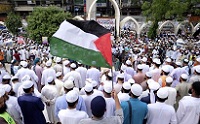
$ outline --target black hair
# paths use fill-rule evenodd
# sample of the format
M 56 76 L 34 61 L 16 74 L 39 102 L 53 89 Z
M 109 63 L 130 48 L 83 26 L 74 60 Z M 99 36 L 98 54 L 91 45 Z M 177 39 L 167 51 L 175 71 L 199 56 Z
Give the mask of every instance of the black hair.
M 164 75 L 168 75 L 170 73 L 168 72 L 164 72 L 163 70 Z
M 30 93 L 31 89 L 32 88 L 33 88 L 33 86 L 31 87 L 26 89 L 24 89 L 22 90 L 26 93 Z
M 125 93 L 129 93 L 131 91 L 126 89 L 125 89 L 122 87 L 123 92 Z
M 200 96 L 200 81 L 197 81 L 192 84 L 192 88 L 195 92 L 196 95 Z
M 93 93 L 93 90 L 89 92 L 85 91 L 87 95 Z
M 157 100 L 161 102 L 165 102 L 168 98 L 168 97 L 163 99 L 158 97 L 157 95 Z
M 78 98 L 75 102 L 71 103 L 67 102 L 68 106 L 72 108 L 74 108 L 74 107 L 78 101 Z
M 138 98 L 139 96 L 134 95 L 132 92 L 128 92 L 130 93 L 128 94 L 134 98 Z

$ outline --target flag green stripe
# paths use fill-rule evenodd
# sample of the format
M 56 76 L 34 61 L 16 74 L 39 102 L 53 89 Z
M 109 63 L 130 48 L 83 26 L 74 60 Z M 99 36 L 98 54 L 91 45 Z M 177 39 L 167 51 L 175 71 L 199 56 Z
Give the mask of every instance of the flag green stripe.
M 50 51 L 52 55 L 64 58 L 69 58 L 73 60 L 75 60 L 87 65 L 99 67 L 110 67 L 108 63 L 105 60 L 101 53 L 97 51 L 89 50 L 91 49 L 86 49 L 82 47 L 74 45 L 68 42 L 67 42 L 55 37 L 51 37 L 50 40 L 50 46 L 51 50 Z

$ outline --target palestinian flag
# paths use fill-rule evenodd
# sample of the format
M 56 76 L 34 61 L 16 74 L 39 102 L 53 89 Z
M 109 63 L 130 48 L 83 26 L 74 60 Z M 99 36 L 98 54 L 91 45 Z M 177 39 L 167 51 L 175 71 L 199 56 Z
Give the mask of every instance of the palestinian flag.
M 106 29 L 100 25 L 95 21 L 82 21 L 72 20 L 68 20 L 63 22 L 62 22 L 59 28 L 55 34 L 50 38 L 50 44 L 51 54 L 55 56 L 59 56 L 59 57 L 72 59 L 87 65 L 99 67 L 111 67 L 112 65 L 111 41 L 110 38 L 110 31 Z

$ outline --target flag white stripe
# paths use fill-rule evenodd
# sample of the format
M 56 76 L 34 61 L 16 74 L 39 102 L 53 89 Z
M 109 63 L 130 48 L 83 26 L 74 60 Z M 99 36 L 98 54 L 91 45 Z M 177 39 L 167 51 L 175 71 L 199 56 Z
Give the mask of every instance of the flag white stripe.
M 98 37 L 92 34 L 84 32 L 84 31 L 72 24 L 66 21 L 62 22 L 62 23 L 57 31 L 53 36 L 54 37 L 55 37 L 70 43 L 74 45 L 75 45 L 88 49 L 96 51 L 100 51 L 95 47 L 97 46 L 93 43 L 98 39 Z

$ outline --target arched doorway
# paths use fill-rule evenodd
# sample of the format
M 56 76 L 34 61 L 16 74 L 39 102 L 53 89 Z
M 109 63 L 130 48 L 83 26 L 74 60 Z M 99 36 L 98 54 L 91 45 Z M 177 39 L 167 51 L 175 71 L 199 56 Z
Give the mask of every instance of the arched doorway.
M 184 21 L 178 24 L 177 29 L 176 27 L 175 32 L 176 36 L 178 34 L 182 34 L 180 33 L 184 34 L 182 33 L 187 34 L 192 34 L 194 31 L 194 27 L 192 23 L 191 23 L 187 20 Z
M 168 21 L 163 22 L 159 27 L 159 33 L 166 34 L 174 34 L 175 32 L 175 26 L 173 22 L 168 20 Z
M 72 19 L 77 20 L 85 20 L 80 16 L 76 16 Z

